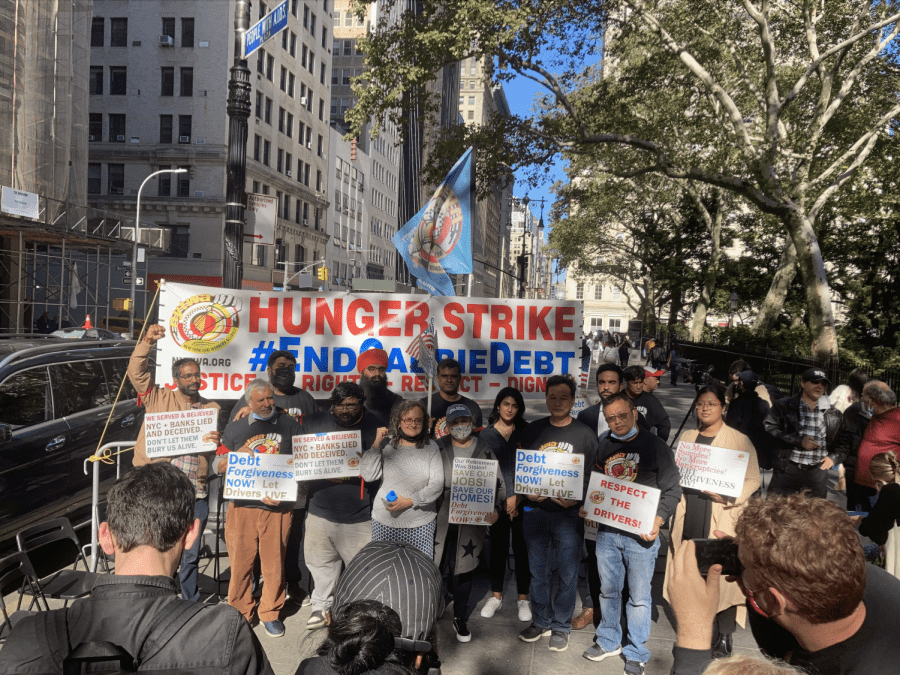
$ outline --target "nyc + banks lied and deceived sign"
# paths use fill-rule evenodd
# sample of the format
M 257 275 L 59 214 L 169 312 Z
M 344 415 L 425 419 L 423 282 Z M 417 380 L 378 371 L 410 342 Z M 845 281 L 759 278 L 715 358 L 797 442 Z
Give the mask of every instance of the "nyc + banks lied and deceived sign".
M 288 350 L 298 357 L 296 385 L 312 394 L 329 392 L 342 380 L 358 381 L 357 357 L 369 348 L 384 348 L 389 356 L 387 375 L 390 389 L 407 395 L 425 391 L 424 376 L 416 361 L 405 350 L 433 321 L 439 347 L 436 359 L 455 358 L 462 366 L 461 392 L 467 396 L 493 398 L 502 387 L 515 386 L 525 392 L 544 391 L 548 376 L 568 373 L 576 377 L 580 367 L 580 333 L 582 325 L 582 304 L 578 302 L 365 293 L 294 293 L 227 290 L 167 282 L 160 293 L 160 323 L 167 328 L 167 336 L 158 342 L 157 381 L 169 382 L 172 361 L 184 357 L 195 357 L 202 371 L 201 393 L 208 398 L 237 398 L 250 380 L 265 376 L 267 358 L 274 350 Z

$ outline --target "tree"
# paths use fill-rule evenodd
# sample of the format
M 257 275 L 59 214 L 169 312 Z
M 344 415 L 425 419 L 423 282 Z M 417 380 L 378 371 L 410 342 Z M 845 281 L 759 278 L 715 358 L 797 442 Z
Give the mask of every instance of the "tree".
M 651 173 L 708 185 L 740 197 L 780 222 L 787 240 L 782 270 L 798 266 L 802 276 L 815 353 L 834 356 L 837 340 L 826 269 L 816 232 L 817 217 L 839 189 L 864 165 L 878 140 L 885 140 L 900 110 L 898 72 L 892 43 L 900 27 L 900 1 L 802 0 L 793 3 L 764 0 L 586 0 L 512 3 L 508 0 L 424 0 L 420 14 L 407 13 L 399 23 L 378 29 L 367 42 L 368 84 L 358 86 L 359 103 L 349 117 L 358 129 L 372 116 L 403 117 L 396 108 L 405 90 L 424 92 L 425 85 L 443 64 L 472 57 L 497 59 L 496 82 L 520 75 L 540 83 L 547 92 L 534 115 L 495 120 L 492 129 L 457 131 L 443 152 L 433 154 L 435 173 L 442 158 L 459 156 L 457 144 L 479 144 L 482 176 L 498 176 L 502 169 L 530 166 L 540 173 L 548 158 L 561 153 L 590 156 L 596 170 L 627 179 Z M 595 62 L 605 38 L 604 77 L 582 64 Z

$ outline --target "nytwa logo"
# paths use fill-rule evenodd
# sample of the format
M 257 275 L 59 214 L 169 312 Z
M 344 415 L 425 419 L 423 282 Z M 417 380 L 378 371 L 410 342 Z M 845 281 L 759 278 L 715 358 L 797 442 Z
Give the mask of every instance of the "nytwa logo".
M 178 346 L 192 353 L 211 353 L 228 345 L 237 334 L 239 326 L 238 315 L 241 306 L 232 295 L 220 294 L 214 296 L 207 294 L 200 294 L 181 301 L 172 314 L 169 323 L 170 333 Z

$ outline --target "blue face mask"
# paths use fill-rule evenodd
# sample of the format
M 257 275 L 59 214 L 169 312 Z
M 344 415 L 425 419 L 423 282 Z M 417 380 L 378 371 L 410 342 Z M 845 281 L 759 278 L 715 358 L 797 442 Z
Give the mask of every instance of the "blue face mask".
M 261 421 L 267 421 L 272 419 L 275 415 L 277 411 L 274 408 L 272 414 L 267 417 L 263 417 L 255 413 L 251 413 L 253 418 L 256 420 Z
M 611 430 L 610 429 L 610 433 L 612 437 L 618 440 L 627 440 L 633 437 L 637 434 L 638 430 L 636 424 L 626 435 L 622 436 L 618 435 Z

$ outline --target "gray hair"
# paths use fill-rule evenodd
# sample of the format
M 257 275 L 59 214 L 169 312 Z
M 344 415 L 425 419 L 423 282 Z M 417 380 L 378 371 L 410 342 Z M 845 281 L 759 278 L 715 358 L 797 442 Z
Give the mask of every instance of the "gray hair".
M 252 393 L 258 390 L 272 389 L 271 385 L 264 379 L 260 378 L 255 378 L 246 385 L 242 394 L 246 403 L 250 403 Z
M 891 407 L 895 406 L 897 401 L 896 395 L 884 382 L 877 380 L 871 380 L 864 386 L 863 393 L 884 406 Z

